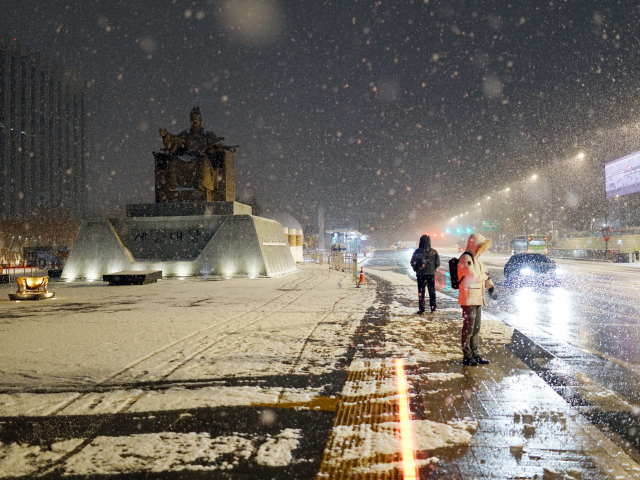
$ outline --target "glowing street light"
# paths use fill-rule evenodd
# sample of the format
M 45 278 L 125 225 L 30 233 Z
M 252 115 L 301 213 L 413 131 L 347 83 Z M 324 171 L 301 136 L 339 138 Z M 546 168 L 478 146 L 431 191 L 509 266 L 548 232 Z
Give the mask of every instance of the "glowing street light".
M 535 173 L 531 178 L 532 180 L 536 180 L 537 179 L 537 175 Z
M 490 200 L 491 197 L 489 196 L 487 196 L 487 200 Z
M 480 206 L 481 205 L 479 201 L 477 204 L 477 206 Z
M 504 191 L 506 192 L 509 192 L 510 190 L 510 188 L 508 187 L 507 188 L 506 187 Z
M 583 152 L 581 152 L 575 157 L 581 160 L 584 159 L 585 155 Z

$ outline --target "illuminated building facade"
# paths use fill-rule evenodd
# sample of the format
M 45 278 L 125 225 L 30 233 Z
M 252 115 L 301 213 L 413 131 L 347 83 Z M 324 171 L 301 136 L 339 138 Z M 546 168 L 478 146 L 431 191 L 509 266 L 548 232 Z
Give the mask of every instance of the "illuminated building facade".
M 50 209 L 65 207 L 73 216 L 84 217 L 87 202 L 85 121 L 86 115 L 85 82 L 77 73 L 57 65 L 10 37 L 0 35 L 0 217 L 19 217 L 29 214 L 41 206 Z

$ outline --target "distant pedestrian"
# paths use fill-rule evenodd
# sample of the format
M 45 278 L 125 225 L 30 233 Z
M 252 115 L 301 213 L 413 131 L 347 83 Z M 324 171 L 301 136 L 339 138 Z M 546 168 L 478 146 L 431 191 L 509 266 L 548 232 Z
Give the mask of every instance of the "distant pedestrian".
M 639 261 L 640 260 L 639 255 L 640 257 L 640 249 L 637 243 L 634 246 L 634 250 L 633 254 L 635 258 L 635 261 Z
M 483 263 L 479 258 L 481 254 L 487 250 L 491 243 L 491 239 L 487 239 L 479 233 L 474 233 L 469 237 L 465 252 L 459 257 L 457 269 L 460 282 L 458 302 L 462 307 L 463 325 L 461 335 L 461 345 L 464 358 L 463 365 L 474 366 L 478 364 L 489 364 L 490 361 L 482 357 L 479 352 L 481 320 L 482 307 L 485 303 L 485 287 L 494 299 L 498 296 L 494 292 L 494 285 Z
M 430 307 L 431 312 L 436 311 L 435 273 L 440 264 L 440 259 L 437 251 L 431 247 L 430 237 L 427 235 L 421 235 L 418 249 L 414 251 L 410 264 L 417 276 L 419 307 L 417 314 L 423 314 L 425 310 L 425 286 L 428 291 Z

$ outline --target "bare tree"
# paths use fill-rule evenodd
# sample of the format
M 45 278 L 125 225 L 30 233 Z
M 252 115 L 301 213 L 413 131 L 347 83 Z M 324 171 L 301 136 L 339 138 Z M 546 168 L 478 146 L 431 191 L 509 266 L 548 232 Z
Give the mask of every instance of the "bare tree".
M 0 219 L 0 262 L 17 264 L 22 263 L 24 247 L 33 246 L 66 246 L 70 247 L 73 243 L 81 222 L 75 218 L 64 208 L 53 210 L 41 207 L 33 213 L 27 216 L 19 218 L 8 218 Z

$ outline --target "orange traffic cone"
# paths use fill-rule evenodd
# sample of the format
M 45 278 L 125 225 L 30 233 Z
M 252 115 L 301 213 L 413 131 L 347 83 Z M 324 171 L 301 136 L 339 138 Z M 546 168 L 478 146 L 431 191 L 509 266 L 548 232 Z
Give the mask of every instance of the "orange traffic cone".
M 362 284 L 366 285 L 367 284 L 365 278 L 363 270 L 363 267 L 361 267 L 360 277 L 359 278 L 358 287 Z

